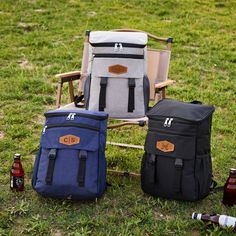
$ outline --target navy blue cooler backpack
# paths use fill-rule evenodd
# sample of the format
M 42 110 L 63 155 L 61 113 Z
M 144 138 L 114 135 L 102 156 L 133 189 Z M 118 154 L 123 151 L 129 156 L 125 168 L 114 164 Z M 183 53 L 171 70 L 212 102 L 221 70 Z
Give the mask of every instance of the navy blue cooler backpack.
M 46 121 L 43 130 L 40 143 L 40 148 L 35 161 L 32 179 L 32 185 L 35 191 L 41 195 L 47 197 L 75 199 L 86 200 L 100 198 L 106 189 L 106 164 L 105 153 L 106 137 L 107 121 L 108 115 L 103 112 L 97 112 L 81 110 L 62 110 L 58 109 L 45 113 Z

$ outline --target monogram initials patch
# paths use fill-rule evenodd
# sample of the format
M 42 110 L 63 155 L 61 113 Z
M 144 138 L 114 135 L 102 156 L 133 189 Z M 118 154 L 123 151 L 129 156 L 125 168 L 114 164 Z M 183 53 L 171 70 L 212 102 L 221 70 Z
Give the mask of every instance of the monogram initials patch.
M 172 143 L 166 140 L 162 140 L 164 141 L 157 141 L 156 146 L 157 149 L 163 152 L 170 152 L 174 151 L 175 145 Z
M 59 139 L 59 143 L 66 145 L 72 145 L 79 144 L 80 142 L 80 137 L 79 137 L 72 135 L 64 135 L 66 136 L 61 136 Z
M 109 72 L 115 74 L 120 74 L 127 73 L 128 69 L 129 68 L 122 65 L 117 64 L 115 65 L 109 66 L 108 69 Z

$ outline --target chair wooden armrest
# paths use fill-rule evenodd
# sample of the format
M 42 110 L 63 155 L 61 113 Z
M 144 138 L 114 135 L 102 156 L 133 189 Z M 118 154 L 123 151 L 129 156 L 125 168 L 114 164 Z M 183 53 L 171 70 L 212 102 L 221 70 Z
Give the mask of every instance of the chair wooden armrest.
M 167 79 L 169 80 L 167 80 L 163 82 L 155 83 L 154 87 L 155 91 L 155 102 L 159 102 L 157 101 L 164 99 L 166 97 L 165 90 L 168 85 L 171 85 L 177 81 L 171 80 Z
M 62 92 L 63 83 L 67 82 L 69 83 L 69 87 L 70 99 L 72 103 L 74 100 L 74 89 L 73 82 L 71 81 L 78 80 L 81 78 L 81 71 L 71 71 L 73 72 L 68 72 L 55 75 L 56 78 L 58 78 L 58 86 L 56 102 L 56 106 L 59 108 L 61 104 L 61 100 Z
M 56 78 L 65 79 L 77 77 L 80 77 L 81 73 L 81 71 L 77 70 L 78 71 L 73 71 L 64 73 L 56 74 L 55 76 Z M 66 80 L 65 82 L 67 82 Z
M 176 82 L 173 80 L 165 80 L 167 81 L 157 83 L 153 86 L 155 86 L 155 89 L 159 89 L 169 86 L 167 85 L 171 85 Z

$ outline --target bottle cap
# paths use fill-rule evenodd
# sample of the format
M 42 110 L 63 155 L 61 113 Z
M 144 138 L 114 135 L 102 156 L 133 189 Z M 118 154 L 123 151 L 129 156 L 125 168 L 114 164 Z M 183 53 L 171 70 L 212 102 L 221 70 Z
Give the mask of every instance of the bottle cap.
M 232 174 L 236 174 L 236 169 L 234 168 L 230 168 L 230 173 Z
M 17 153 L 14 155 L 14 159 L 20 159 L 21 155 Z
M 202 215 L 203 214 L 198 213 L 194 213 L 196 212 L 192 213 L 192 219 L 195 219 L 200 220 Z
M 198 214 L 194 212 L 193 214 L 192 212 L 192 219 L 196 219 L 197 215 Z

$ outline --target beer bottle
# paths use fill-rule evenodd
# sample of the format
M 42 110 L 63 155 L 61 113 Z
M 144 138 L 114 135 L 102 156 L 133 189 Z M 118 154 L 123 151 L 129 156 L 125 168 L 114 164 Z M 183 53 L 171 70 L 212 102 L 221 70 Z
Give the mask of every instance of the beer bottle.
M 19 154 L 15 154 L 14 156 L 14 160 L 10 173 L 10 189 L 12 190 L 19 191 L 23 191 L 24 189 L 24 172 L 20 159 L 21 155 Z
M 231 206 L 235 204 L 236 204 L 236 169 L 231 168 L 229 174 L 229 176 L 224 186 L 223 200 L 223 204 L 227 206 Z
M 223 215 L 215 214 L 213 215 L 207 214 L 193 213 L 192 215 L 192 219 L 201 220 L 207 222 L 212 222 L 213 224 L 217 224 L 224 228 L 227 227 L 232 227 L 235 231 L 236 229 L 236 218 L 234 217 Z

